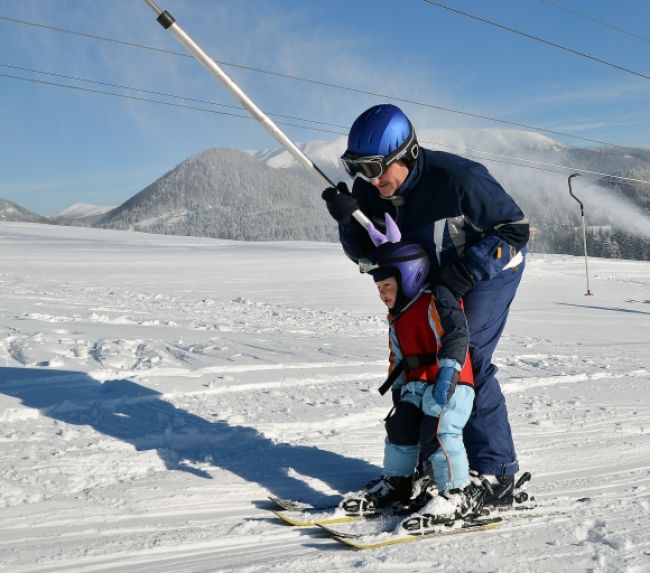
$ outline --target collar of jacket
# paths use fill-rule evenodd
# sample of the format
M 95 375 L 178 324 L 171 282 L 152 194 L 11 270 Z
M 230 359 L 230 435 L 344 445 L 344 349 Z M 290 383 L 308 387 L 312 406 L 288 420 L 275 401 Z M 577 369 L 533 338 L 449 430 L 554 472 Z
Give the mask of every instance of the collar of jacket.
M 410 189 L 416 184 L 420 177 L 422 171 L 423 155 L 423 151 L 421 148 L 420 153 L 406 179 L 400 188 L 396 192 L 395 194 L 389 197 L 384 197 L 379 195 L 380 198 L 391 203 L 396 208 L 403 206 L 406 201 L 406 197 Z
M 389 311 L 388 315 L 389 323 L 392 323 L 396 320 L 409 308 L 425 293 L 431 294 L 431 290 L 429 285 L 427 283 L 412 299 L 404 301 L 404 297 L 400 289 L 399 296 L 403 301 L 402 303 L 398 300 L 395 308 Z
M 425 150 L 420 147 L 420 152 L 408 176 L 395 195 L 404 197 L 408 194 L 409 190 L 416 185 L 421 175 L 424 158 Z

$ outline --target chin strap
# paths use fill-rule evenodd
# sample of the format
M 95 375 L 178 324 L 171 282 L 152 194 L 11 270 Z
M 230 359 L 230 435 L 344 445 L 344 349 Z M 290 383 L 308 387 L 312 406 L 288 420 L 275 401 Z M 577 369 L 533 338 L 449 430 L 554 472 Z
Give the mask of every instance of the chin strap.
M 405 200 L 403 196 L 399 195 L 394 195 L 390 197 L 384 197 L 380 195 L 380 198 L 387 201 L 391 202 L 395 207 L 399 207 L 404 205 L 405 204 Z

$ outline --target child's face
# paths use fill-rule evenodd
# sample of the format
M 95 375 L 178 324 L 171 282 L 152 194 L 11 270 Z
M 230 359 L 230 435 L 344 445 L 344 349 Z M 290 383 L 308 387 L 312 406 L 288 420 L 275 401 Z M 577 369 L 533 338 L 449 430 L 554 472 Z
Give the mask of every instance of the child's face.
M 388 307 L 389 310 L 395 307 L 398 291 L 398 286 L 396 278 L 393 276 L 376 282 L 380 298 L 384 304 Z

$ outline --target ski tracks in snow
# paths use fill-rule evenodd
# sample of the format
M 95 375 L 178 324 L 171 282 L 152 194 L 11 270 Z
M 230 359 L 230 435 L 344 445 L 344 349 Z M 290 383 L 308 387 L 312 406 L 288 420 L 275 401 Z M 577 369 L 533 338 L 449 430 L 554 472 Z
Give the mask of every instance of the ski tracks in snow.
M 643 572 L 650 560 L 650 408 L 646 398 L 650 367 L 647 349 L 647 296 L 650 274 L 647 265 L 628 266 L 623 283 L 617 282 L 618 266 L 596 267 L 598 292 L 612 288 L 588 308 L 583 299 L 567 300 L 565 285 L 582 270 L 577 259 L 543 257 L 526 272 L 536 280 L 524 283 L 508 329 L 495 357 L 508 405 L 522 469 L 534 473 L 530 488 L 543 505 L 567 505 L 577 498 L 590 498 L 565 515 L 511 522 L 494 531 L 360 554 L 345 550 L 320 533 L 280 525 L 266 509 L 268 494 L 316 500 L 359 487 L 381 470 L 384 434 L 383 420 L 391 405 L 375 391 L 386 375 L 387 341 L 383 313 L 337 305 L 337 299 L 314 289 L 314 281 L 330 280 L 333 271 L 343 300 L 375 296 L 359 286 L 347 263 L 320 269 L 294 284 L 296 297 L 275 300 L 278 295 L 263 289 L 268 272 L 241 292 L 218 292 L 222 274 L 247 266 L 247 247 L 260 260 L 256 245 L 240 246 L 236 263 L 215 248 L 186 270 L 182 286 L 169 271 L 185 264 L 185 250 L 157 265 L 157 253 L 134 233 L 139 249 L 119 248 L 110 274 L 100 244 L 78 241 L 86 250 L 30 252 L 15 246 L 20 262 L 1 269 L 0 350 L 0 563 L 13 573 L 76 571 L 281 573 L 355 570 L 397 572 L 444 570 Z M 315 253 L 287 247 L 278 252 L 288 269 L 306 265 Z M 622 320 L 612 341 L 591 325 L 602 324 L 604 316 Z M 155 238 L 174 246 L 183 237 Z M 586 318 L 589 328 L 575 336 Z

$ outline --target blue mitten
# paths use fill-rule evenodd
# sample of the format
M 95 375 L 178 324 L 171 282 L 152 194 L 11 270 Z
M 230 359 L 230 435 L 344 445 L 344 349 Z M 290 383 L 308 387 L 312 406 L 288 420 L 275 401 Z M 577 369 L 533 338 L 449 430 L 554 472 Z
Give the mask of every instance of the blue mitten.
M 458 375 L 461 369 L 461 365 L 456 360 L 450 359 L 442 359 L 438 362 L 440 367 L 433 390 L 433 397 L 436 403 L 444 407 L 451 398 L 455 390 L 458 379 Z

